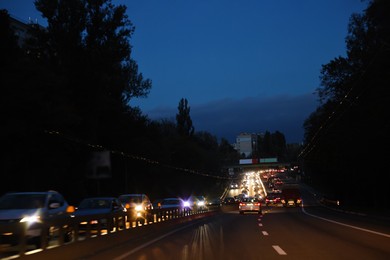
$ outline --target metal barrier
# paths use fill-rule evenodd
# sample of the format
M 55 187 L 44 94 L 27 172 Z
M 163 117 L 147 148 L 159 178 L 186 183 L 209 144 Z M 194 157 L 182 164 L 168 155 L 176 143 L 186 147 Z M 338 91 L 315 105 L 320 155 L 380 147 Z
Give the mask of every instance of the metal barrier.
M 61 219 L 57 219 L 53 221 L 48 221 L 40 225 L 41 233 L 46 235 L 40 235 L 39 248 L 34 248 L 38 245 L 30 245 L 26 234 L 27 226 L 21 223 L 0 224 L 0 234 L 12 236 L 16 239 L 16 245 L 10 245 L 4 244 L 0 245 L 0 259 L 9 257 L 12 258 L 24 256 L 28 254 L 38 253 L 52 248 L 74 243 L 81 243 L 103 235 L 107 235 L 130 229 L 138 229 L 144 226 L 154 224 L 173 221 L 176 219 L 187 218 L 191 216 L 219 210 L 219 206 L 210 206 L 206 209 L 199 210 L 195 209 L 184 209 L 180 208 L 168 209 L 154 209 L 149 211 L 152 217 L 149 219 L 130 219 L 128 212 L 123 212 L 112 214 L 102 214 L 86 216 L 79 216 L 69 215 Z M 81 223 L 85 223 L 82 228 Z M 92 224 L 95 221 L 96 225 Z

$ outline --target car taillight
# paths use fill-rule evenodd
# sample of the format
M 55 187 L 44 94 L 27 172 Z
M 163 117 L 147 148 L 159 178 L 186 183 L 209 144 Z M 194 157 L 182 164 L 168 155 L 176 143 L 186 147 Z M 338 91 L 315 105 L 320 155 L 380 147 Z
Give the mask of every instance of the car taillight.
M 238 205 L 243 206 L 246 204 L 241 202 L 239 202 L 241 203 Z
M 255 206 L 260 206 L 260 203 L 254 203 Z

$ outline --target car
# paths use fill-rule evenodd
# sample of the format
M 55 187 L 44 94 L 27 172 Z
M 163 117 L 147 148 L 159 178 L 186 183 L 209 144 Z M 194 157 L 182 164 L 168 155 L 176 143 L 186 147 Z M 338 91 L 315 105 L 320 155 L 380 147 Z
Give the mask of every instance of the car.
M 281 201 L 284 207 L 298 207 L 302 206 L 302 201 L 301 194 L 300 190 L 299 185 L 295 185 L 293 184 L 291 185 L 285 185 L 282 190 L 281 195 Z
M 54 221 L 59 221 L 69 219 L 74 211 L 74 207 L 70 205 L 59 192 L 50 190 L 51 191 L 39 192 L 13 192 L 7 193 L 0 197 L 0 225 L 5 225 L 9 224 L 22 225 L 23 228 L 26 228 L 26 243 L 29 245 L 35 245 L 38 249 L 42 246 L 41 242 L 42 240 L 41 235 L 47 235 L 47 241 L 59 235 L 59 227 L 51 224 Z M 0 234 L 0 245 L 17 246 L 20 242 L 21 233 L 13 232 L 4 232 Z M 63 232 L 64 236 L 64 242 L 68 242 L 72 240 L 72 231 L 70 227 Z M 41 229 L 45 225 L 49 225 L 47 230 Z
M 262 207 L 261 202 L 259 199 L 252 197 L 246 197 L 242 198 L 239 204 L 239 213 L 242 214 L 246 213 L 247 212 L 255 212 L 259 214 L 262 214 Z
M 208 201 L 207 205 L 210 206 L 218 206 L 218 207 L 222 205 L 221 200 L 221 199 L 217 197 L 218 198 L 213 198 Z
M 162 199 L 160 208 L 163 209 L 190 209 L 190 205 L 191 206 L 189 202 L 176 197 L 169 197 L 171 198 L 166 198 Z
M 236 204 L 236 199 L 233 197 L 225 197 L 223 200 L 223 204 L 226 204 L 224 205 L 229 204 Z
M 157 199 L 152 202 L 153 209 L 160 209 L 161 207 L 161 202 L 164 200 L 160 198 L 161 199 Z
M 265 204 L 268 206 L 272 205 L 276 205 L 281 204 L 281 193 L 277 192 L 272 192 L 274 193 L 268 193 L 265 199 Z
M 127 210 L 128 214 L 128 222 L 141 220 L 147 221 L 151 221 L 153 217 L 151 211 L 153 209 L 153 205 L 151 201 L 147 195 L 145 194 L 123 194 L 118 197 L 118 198 L 122 204 Z
M 84 220 L 79 223 L 79 230 L 86 230 L 89 228 L 94 231 L 98 230 L 100 227 L 100 230 L 105 229 L 111 231 L 118 225 L 118 227 L 123 228 L 126 226 L 124 221 L 126 209 L 119 200 L 118 198 L 114 197 L 90 197 L 82 200 L 73 215 L 75 217 L 83 217 L 88 216 L 101 215 L 100 217 L 95 219 L 89 217 L 88 220 Z M 110 216 L 115 214 L 118 216 Z M 103 217 L 103 215 L 107 215 L 107 217 Z
M 207 201 L 205 197 L 203 196 L 191 196 L 189 200 L 192 202 L 193 208 L 194 209 L 203 210 L 207 209 Z
M 238 189 L 239 187 L 240 186 L 236 183 L 231 183 L 230 186 L 231 189 Z

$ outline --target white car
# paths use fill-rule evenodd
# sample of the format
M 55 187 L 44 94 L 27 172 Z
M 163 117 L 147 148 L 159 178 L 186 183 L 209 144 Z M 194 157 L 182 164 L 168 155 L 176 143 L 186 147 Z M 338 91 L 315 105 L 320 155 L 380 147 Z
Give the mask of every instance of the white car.
M 239 212 L 240 214 L 244 214 L 246 212 L 255 212 L 259 214 L 262 214 L 262 207 L 261 202 L 258 198 L 252 197 L 245 197 L 241 199 L 239 205 Z
M 74 207 L 70 206 L 61 194 L 55 191 L 49 191 L 45 192 L 20 192 L 8 193 L 0 197 L 0 225 L 22 225 L 26 227 L 26 240 L 27 244 L 34 244 L 39 249 L 41 246 L 42 224 L 59 219 L 69 218 L 74 211 Z M 20 244 L 20 234 L 19 234 L 13 230 L 13 232 L 2 232 L 0 235 L 0 244 L 5 245 L 14 246 Z M 44 234 L 49 237 L 58 232 L 58 228 L 50 225 Z M 65 231 L 64 240 L 66 242 L 72 239 L 71 234 L 71 230 L 70 230 L 66 232 Z

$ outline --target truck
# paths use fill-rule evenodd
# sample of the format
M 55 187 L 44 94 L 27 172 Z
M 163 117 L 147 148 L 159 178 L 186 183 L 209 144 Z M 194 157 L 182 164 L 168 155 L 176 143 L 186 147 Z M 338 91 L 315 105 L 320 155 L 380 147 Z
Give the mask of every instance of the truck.
M 297 207 L 302 206 L 302 199 L 299 185 L 295 184 L 291 185 L 287 185 L 283 186 L 281 191 L 282 191 L 281 201 L 284 207 Z

